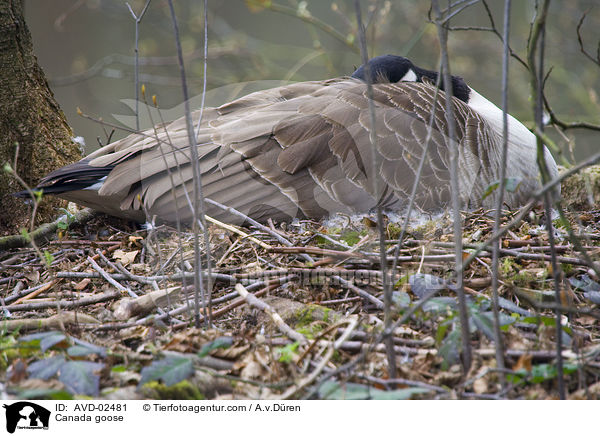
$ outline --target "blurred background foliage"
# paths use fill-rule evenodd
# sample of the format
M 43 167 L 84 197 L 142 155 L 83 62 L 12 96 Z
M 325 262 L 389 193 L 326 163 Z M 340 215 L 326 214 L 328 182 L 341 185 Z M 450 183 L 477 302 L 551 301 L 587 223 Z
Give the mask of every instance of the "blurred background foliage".
M 351 74 L 360 61 L 353 0 L 296 0 L 208 0 L 208 89 L 254 80 L 305 81 Z M 112 114 L 132 115 L 131 110 L 120 101 L 134 98 L 134 21 L 124 0 L 25 0 L 26 20 L 32 33 L 35 51 L 55 94 L 76 134 L 85 137 L 87 154 L 98 147 L 97 136 L 105 141 L 106 137 L 101 126 L 77 115 L 77 107 L 91 115 L 115 122 Z M 588 11 L 581 31 L 587 50 L 595 55 L 600 39 L 600 4 L 595 0 L 552 1 L 546 35 L 546 68 L 553 68 L 546 84 L 546 95 L 556 114 L 565 121 L 600 123 L 598 93 L 600 82 L 600 68 L 581 54 L 576 31 L 581 16 Z M 363 14 L 368 24 L 367 33 L 370 56 L 390 53 L 410 57 L 416 65 L 430 69 L 437 69 L 439 50 L 436 27 L 428 19 L 430 2 L 419 0 L 362 0 Z M 139 27 L 140 83 L 145 83 L 148 95 L 156 94 L 161 109 L 181 104 L 182 99 L 173 33 L 167 1 L 153 0 Z M 449 41 L 452 73 L 465 78 L 468 84 L 497 104 L 501 102 L 502 41 L 494 33 L 470 29 L 451 32 Z M 177 0 L 176 5 L 191 95 L 201 95 L 203 76 L 203 1 Z M 509 112 L 529 125 L 532 118 L 526 69 L 513 59 L 510 72 Z M 513 0 L 510 43 L 514 51 L 524 59 L 530 21 L 534 13 L 534 0 Z M 569 141 L 578 160 L 598 150 L 599 132 L 572 130 L 565 136 L 553 134 L 570 160 Z M 451 26 L 490 28 L 489 13 L 480 1 L 452 17 Z M 489 7 L 496 27 L 502 33 L 504 1 L 489 0 Z M 136 14 L 143 9 L 146 0 L 129 0 Z M 241 91 L 235 89 L 229 93 L 219 94 L 220 104 Z M 114 138 L 125 136 L 125 132 L 116 132 Z

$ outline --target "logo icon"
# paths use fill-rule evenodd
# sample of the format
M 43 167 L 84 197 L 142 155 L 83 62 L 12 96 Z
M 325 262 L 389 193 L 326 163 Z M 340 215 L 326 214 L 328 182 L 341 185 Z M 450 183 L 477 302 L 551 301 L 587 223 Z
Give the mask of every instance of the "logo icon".
M 48 429 L 49 421 L 51 412 L 45 408 L 34 403 L 25 401 L 21 401 L 8 405 L 4 405 L 6 417 L 6 428 L 9 433 L 14 433 L 17 427 L 20 429 Z

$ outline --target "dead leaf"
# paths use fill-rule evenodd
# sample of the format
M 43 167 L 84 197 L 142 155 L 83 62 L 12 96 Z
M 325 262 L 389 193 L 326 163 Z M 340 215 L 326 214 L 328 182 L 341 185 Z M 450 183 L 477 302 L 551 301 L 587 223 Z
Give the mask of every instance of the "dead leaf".
M 40 278 L 40 274 L 38 270 L 34 270 L 32 271 L 28 271 L 23 274 L 25 278 L 31 282 L 31 284 L 36 284 L 38 283 Z
M 7 376 L 8 380 L 12 383 L 19 383 L 24 380 L 28 378 L 27 371 L 28 366 L 26 361 L 21 358 L 17 358 L 19 359 L 14 360 L 7 370 Z
M 136 247 L 142 247 L 141 240 L 142 242 L 144 238 L 140 236 L 129 236 L 128 238 L 128 242 L 132 245 Z
M 367 217 L 362 218 L 362 222 L 367 228 L 376 229 L 377 227 L 377 222 Z
M 478 394 L 483 394 L 488 392 L 488 384 L 486 379 L 482 377 L 475 380 L 473 384 L 473 391 Z
M 511 368 L 515 371 L 520 371 L 518 370 L 524 369 L 527 371 L 531 371 L 532 367 L 532 355 L 528 354 L 524 354 L 519 357 L 517 363 Z
M 113 259 L 120 261 L 123 266 L 126 266 L 134 262 L 136 257 L 139 252 L 139 250 L 135 250 L 127 252 L 121 249 L 117 249 L 113 254 Z
M 37 390 L 41 391 L 52 390 L 66 390 L 65 385 L 61 382 L 57 380 L 53 379 L 48 380 L 44 380 L 32 378 L 28 378 L 20 383 L 18 386 L 22 391 L 29 390 L 33 391 Z
M 74 289 L 78 291 L 82 291 L 84 289 L 91 283 L 91 279 L 90 278 L 86 278 L 82 280 L 74 286 Z

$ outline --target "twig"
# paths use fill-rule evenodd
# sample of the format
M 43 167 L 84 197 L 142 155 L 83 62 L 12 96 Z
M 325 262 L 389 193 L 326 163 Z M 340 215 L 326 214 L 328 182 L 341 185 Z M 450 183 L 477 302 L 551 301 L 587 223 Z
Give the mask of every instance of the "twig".
M 303 335 L 295 331 L 285 323 L 279 314 L 269 305 L 260 300 L 252 294 L 250 294 L 244 286 L 238 283 L 235 287 L 236 290 L 243 299 L 250 305 L 263 311 L 269 315 L 279 330 L 288 337 L 301 344 L 306 344 L 307 340 Z
M 138 47 L 139 39 L 139 25 L 145 14 L 149 5 L 151 0 L 147 0 L 145 5 L 142 10 L 138 17 L 130 6 L 126 1 L 126 6 L 127 6 L 135 22 L 135 43 L 134 54 L 135 60 L 134 75 L 135 97 L 135 106 L 136 126 L 136 130 L 140 130 L 139 119 L 139 51 Z
M 348 325 L 344 332 L 332 345 L 331 342 L 321 340 L 317 343 L 322 344 L 325 342 L 328 347 L 328 351 L 323 357 L 313 372 L 290 388 L 283 393 L 279 398 L 282 399 L 288 399 L 294 396 L 298 392 L 303 389 L 315 380 L 324 369 L 333 356 L 336 350 L 341 348 L 347 338 L 357 326 L 357 317 L 352 317 L 347 320 Z
M 359 296 L 366 299 L 375 305 L 379 310 L 384 309 L 385 305 L 382 301 L 363 290 L 354 285 L 350 282 L 338 276 L 334 275 L 331 279 L 336 280 L 343 286 Z
M 595 57 L 588 53 L 584 46 L 583 39 L 581 33 L 581 29 L 583 25 L 584 21 L 586 17 L 589 12 L 589 10 L 583 14 L 578 23 L 576 30 L 578 41 L 580 47 L 580 51 L 589 59 L 595 64 L 600 67 L 600 51 Z
M 178 273 L 170 275 L 165 275 L 141 276 L 132 274 L 112 273 L 104 272 L 115 280 L 133 280 L 145 284 L 166 280 L 181 281 L 192 278 L 194 273 Z M 70 271 L 64 271 L 60 272 L 57 272 L 56 277 L 61 278 L 80 279 L 85 278 L 101 278 L 102 276 L 98 273 Z M 238 279 L 232 275 L 219 273 L 211 273 L 211 278 L 215 280 L 233 284 L 238 282 Z M 254 281 L 251 279 L 247 279 L 247 283 L 251 283 Z M 203 277 L 205 277 L 207 273 L 203 272 Z M 243 279 L 242 282 L 246 283 Z
M 479 254 L 505 234 L 517 224 L 521 222 L 525 216 L 535 205 L 539 198 L 562 181 L 576 173 L 583 168 L 594 164 L 600 160 L 600 152 L 599 152 L 563 173 L 558 177 L 548 182 L 531 195 L 531 199 L 526 205 L 522 206 L 518 214 L 507 224 L 491 236 L 485 241 L 479 244 L 469 256 L 463 261 L 463 269 L 467 267 Z
M 127 293 L 134 298 L 139 297 L 129 288 L 124 286 L 119 283 L 114 279 L 96 263 L 92 257 L 88 256 L 87 259 L 91 266 L 107 281 L 116 288 L 121 291 Z
M 531 26 L 531 33 L 528 41 L 527 56 L 530 74 L 530 85 L 531 95 L 535 97 L 532 101 L 532 108 L 535 116 L 536 130 L 543 131 L 543 75 L 546 19 L 549 7 L 549 0 L 544 0 L 540 5 L 536 4 L 536 16 Z M 556 191 L 549 191 L 544 194 L 544 202 L 546 223 L 551 251 L 551 262 L 554 284 L 556 304 L 560 304 L 560 274 L 554 250 L 554 230 L 551 218 L 551 205 Z M 559 308 L 555 312 L 557 375 L 559 398 L 566 399 L 563 370 L 562 349 L 562 333 L 561 312 Z M 545 147 L 540 136 L 536 134 L 537 150 L 537 162 L 543 183 L 548 183 L 550 176 L 545 155 Z M 536 54 L 539 58 L 536 67 Z
M 377 229 L 379 233 L 379 247 L 380 265 L 383 276 L 384 306 L 384 333 L 383 340 L 387 347 L 388 372 L 394 377 L 396 374 L 396 359 L 393 350 L 393 344 L 389 327 L 392 321 L 392 291 L 386 258 L 385 243 L 385 227 L 382 208 L 379 201 L 376 208 L 377 224 Z M 381 157 L 377 148 L 376 116 L 373 89 L 373 81 L 374 77 L 368 62 L 368 58 L 366 38 L 361 16 L 361 9 L 359 0 L 355 0 L 354 4 L 357 20 L 358 33 L 359 37 L 363 67 L 365 71 L 366 87 L 368 100 L 369 118 L 370 127 L 369 129 L 369 139 L 371 147 L 371 157 L 375 170 L 380 167 Z M 379 176 L 376 172 L 371 175 L 373 183 L 373 191 L 378 197 L 380 183 Z
M 341 42 L 356 53 L 360 52 L 359 48 L 347 36 L 342 34 L 338 31 L 328 24 L 315 17 L 309 13 L 302 13 L 297 9 L 271 2 L 265 2 L 254 0 L 249 0 L 249 4 L 256 4 L 257 7 L 262 8 L 266 8 L 272 11 L 293 17 L 299 18 L 301 20 L 311 24 L 320 29 Z
M 455 246 L 455 256 L 456 282 L 462 342 L 462 355 L 463 371 L 466 375 L 472 363 L 468 315 L 465 295 L 463 287 L 463 281 L 462 234 L 462 220 L 460 212 L 458 161 L 459 152 L 458 148 L 454 110 L 452 99 L 452 85 L 447 43 L 447 31 L 441 23 L 442 17 L 439 6 L 438 0 L 432 0 L 432 5 L 435 15 L 435 21 L 441 48 L 441 58 L 444 88 L 445 92 L 445 114 L 448 127 L 448 138 L 450 143 L 449 152 L 450 167 L 451 199 L 453 215 L 453 226 Z
M 39 331 L 55 329 L 62 329 L 66 326 L 77 325 L 81 323 L 94 324 L 99 324 L 99 321 L 92 317 L 86 314 L 71 312 L 62 312 L 58 314 L 43 318 L 18 319 L 14 320 L 7 320 L 2 322 L 2 327 L 8 331 L 15 331 L 13 330 L 25 331 L 34 330 Z
M 205 202 L 228 212 L 233 215 L 237 217 L 242 218 L 251 225 L 264 232 L 270 235 L 284 245 L 288 247 L 294 245 L 278 233 L 270 228 L 259 223 L 253 219 L 231 207 L 224 205 L 213 200 L 209 198 L 205 198 Z M 303 256 L 306 260 L 310 262 L 315 262 L 309 255 L 304 254 Z
M 55 279 L 43 285 L 36 290 L 31 292 L 15 301 L 13 304 L 17 305 L 23 303 L 23 302 L 33 298 L 42 293 L 50 289 L 55 285 L 60 282 L 60 279 Z
M 506 182 L 506 178 L 508 147 L 508 85 L 509 63 L 509 39 L 511 0 L 505 0 L 504 17 L 503 46 L 502 91 L 502 120 L 503 132 L 499 188 L 498 186 L 493 229 L 494 234 L 499 231 L 504 199 L 504 193 Z M 500 370 L 505 369 L 503 349 L 504 348 L 500 329 L 498 285 L 499 277 L 499 241 L 492 245 L 492 305 L 493 319 L 494 339 L 496 351 L 496 362 L 497 366 Z M 506 382 L 505 378 L 501 378 L 501 383 L 503 390 L 506 386 Z
M 120 298 L 122 295 L 121 291 L 117 290 L 112 290 L 104 293 L 78 299 L 74 301 L 66 301 L 62 300 L 58 301 L 43 302 L 25 303 L 17 305 L 13 305 L 9 306 L 12 312 L 19 311 L 32 311 L 50 309 L 58 309 L 69 310 L 110 300 Z
M 195 271 L 194 279 L 195 293 L 195 305 L 196 327 L 199 327 L 199 292 L 202 302 L 205 324 L 209 326 L 209 308 L 207 308 L 207 301 L 204 294 L 205 290 L 204 285 L 201 279 L 201 255 L 199 243 L 199 233 L 198 224 L 203 231 L 206 246 L 207 266 L 209 274 L 210 272 L 210 246 L 204 211 L 204 200 L 196 139 L 193 126 L 191 114 L 182 49 L 180 41 L 178 25 L 173 4 L 173 0 L 168 0 L 175 38 L 178 57 L 185 112 L 186 125 L 191 155 L 191 163 L 193 175 L 193 208 L 192 212 L 193 216 L 194 249 Z M 210 280 L 207 284 L 207 288 L 210 293 Z
M 207 221 L 216 225 L 222 228 L 238 235 L 253 242 L 258 245 L 262 248 L 268 250 L 272 248 L 271 246 L 251 236 L 239 229 L 231 225 L 226 224 L 211 217 L 207 215 L 204 215 Z
M 68 219 L 64 216 L 62 216 L 52 223 L 46 223 L 29 233 L 27 238 L 22 235 L 12 235 L 0 237 L 0 252 L 6 250 L 28 246 L 32 240 L 39 244 L 43 244 L 56 233 L 60 226 L 70 226 L 74 224 L 83 224 L 93 218 L 96 213 L 87 208 L 85 208 L 76 213 L 72 219 Z
M 432 390 L 436 392 L 443 393 L 449 393 L 448 389 L 441 388 L 441 387 L 422 382 L 401 378 L 383 379 L 371 376 L 358 376 L 372 383 L 377 384 L 396 387 L 393 385 L 404 385 L 422 388 Z

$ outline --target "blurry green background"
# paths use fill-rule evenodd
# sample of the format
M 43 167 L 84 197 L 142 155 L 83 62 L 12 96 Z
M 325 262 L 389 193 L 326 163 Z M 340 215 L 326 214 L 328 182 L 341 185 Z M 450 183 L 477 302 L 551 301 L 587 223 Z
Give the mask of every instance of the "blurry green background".
M 208 90 L 249 80 L 318 80 L 351 73 L 360 62 L 360 55 L 349 46 L 353 41 L 356 47 L 356 28 L 353 1 L 308 0 L 278 0 L 277 4 L 288 8 L 283 12 L 270 11 L 268 2 L 262 7 L 252 6 L 242 0 L 208 0 Z M 25 0 L 26 20 L 32 33 L 36 54 L 55 94 L 76 134 L 85 137 L 87 154 L 98 147 L 97 137 L 106 139 L 101 126 L 77 115 L 77 106 L 90 115 L 114 122 L 113 114 L 132 115 L 131 110 L 120 101 L 134 98 L 134 21 L 123 0 Z M 582 55 L 577 41 L 576 26 L 584 12 L 590 10 L 582 29 L 588 52 L 595 53 L 600 40 L 600 5 L 597 0 L 552 1 L 546 36 L 546 67 L 554 67 L 546 86 L 546 94 L 556 114 L 566 121 L 576 120 L 600 123 L 598 92 L 600 84 L 600 68 Z M 428 21 L 429 2 L 416 0 L 378 1 L 362 0 L 363 18 L 368 21 L 369 56 L 389 53 L 407 56 L 417 65 L 431 70 L 437 67 L 439 52 L 436 27 Z M 168 3 L 163 0 L 153 0 L 140 25 L 140 83 L 145 83 L 148 95 L 156 94 L 161 108 L 169 108 L 183 102 Z M 453 74 L 463 76 L 468 84 L 497 104 L 501 103 L 502 42 L 491 32 L 463 30 L 451 32 L 449 42 Z M 177 0 L 175 4 L 179 21 L 191 96 L 201 95 L 203 71 L 203 1 Z M 527 124 L 532 119 L 527 79 L 524 68 L 513 59 L 510 74 L 509 112 Z M 533 0 L 513 0 L 511 46 L 524 59 L 530 20 L 534 14 Z M 575 146 L 575 157 L 580 159 L 598 150 L 600 132 L 568 131 L 568 137 Z M 489 17 L 482 4 L 478 2 L 452 19 L 452 26 L 490 27 Z M 296 12 L 313 17 L 335 29 L 336 37 L 294 16 Z M 496 27 L 501 33 L 503 1 L 489 0 Z M 130 0 L 130 6 L 139 14 L 146 0 Z M 568 150 L 566 138 L 553 134 L 562 147 Z M 125 136 L 124 132 L 115 132 L 114 138 Z M 218 95 L 225 103 L 226 93 Z

